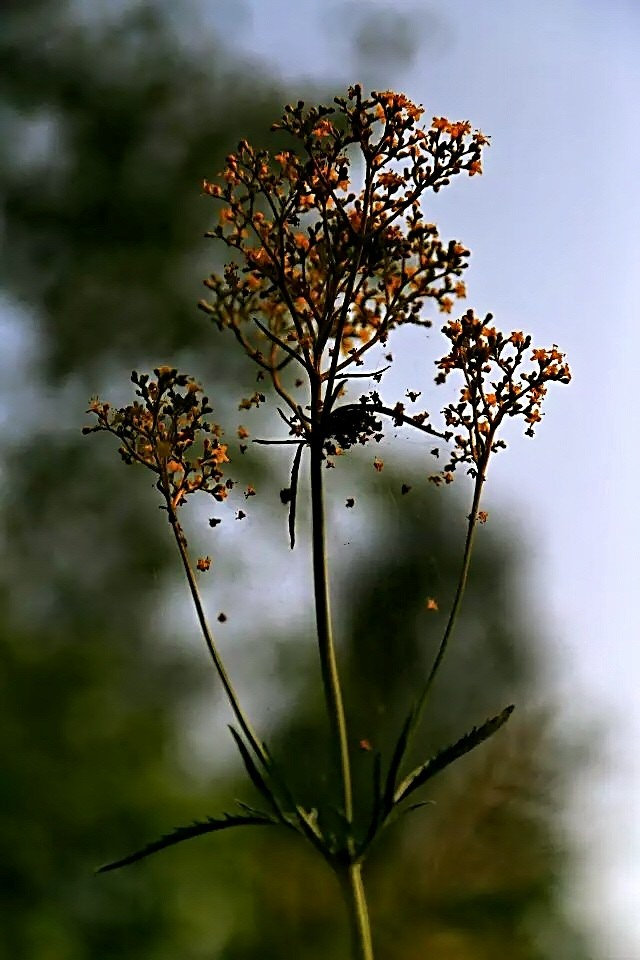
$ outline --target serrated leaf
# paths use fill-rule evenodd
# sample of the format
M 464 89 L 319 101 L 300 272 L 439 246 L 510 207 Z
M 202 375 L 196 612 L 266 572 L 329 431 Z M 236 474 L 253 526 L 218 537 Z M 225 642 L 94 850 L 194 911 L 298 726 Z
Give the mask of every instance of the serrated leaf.
M 187 826 L 179 827 L 139 850 L 123 858 L 100 867 L 96 872 L 103 873 L 124 867 L 139 861 L 155 853 L 196 837 L 239 826 L 258 825 L 279 825 L 279 821 L 264 815 L 237 815 L 225 813 L 222 818 L 209 817 L 204 821 L 195 821 Z
M 257 789 L 266 800 L 279 817 L 282 812 L 279 804 L 272 790 L 255 763 L 244 742 L 233 726 L 229 725 L 229 728 L 239 751 L 246 770 L 252 782 Z
M 418 788 L 455 761 L 489 738 L 506 723 L 514 710 L 514 706 L 510 705 L 499 714 L 486 721 L 480 726 L 474 728 L 453 744 L 440 751 L 432 758 L 415 769 L 404 779 L 395 792 L 393 800 L 394 805 L 399 804 Z

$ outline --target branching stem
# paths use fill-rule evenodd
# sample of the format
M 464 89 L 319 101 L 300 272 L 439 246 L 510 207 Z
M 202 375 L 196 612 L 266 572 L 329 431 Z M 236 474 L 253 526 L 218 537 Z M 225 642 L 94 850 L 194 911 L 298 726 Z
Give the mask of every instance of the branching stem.
M 188 556 L 183 532 L 172 504 L 170 498 L 166 498 L 170 524 L 174 534 L 201 630 L 209 653 L 222 684 L 236 719 L 243 733 L 254 752 L 265 768 L 269 766 L 268 757 L 264 746 L 258 737 L 241 707 L 236 693 L 215 643 L 212 632 L 208 624 L 193 571 Z

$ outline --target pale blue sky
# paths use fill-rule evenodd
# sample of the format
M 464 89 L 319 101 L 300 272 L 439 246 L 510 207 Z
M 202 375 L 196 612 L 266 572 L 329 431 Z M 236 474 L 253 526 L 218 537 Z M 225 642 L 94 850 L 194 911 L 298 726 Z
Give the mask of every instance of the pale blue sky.
M 460 237 L 474 252 L 467 276 L 470 303 L 479 311 L 492 310 L 503 329 L 526 328 L 542 346 L 557 341 L 571 361 L 575 378 L 571 388 L 553 391 L 546 420 L 533 442 L 515 436 L 509 453 L 495 461 L 488 496 L 491 513 L 516 512 L 530 556 L 528 578 L 523 587 L 526 607 L 552 645 L 553 682 L 567 703 L 567 719 L 585 725 L 594 715 L 607 720 L 607 751 L 585 784 L 576 784 L 570 827 L 585 844 L 584 860 L 572 892 L 574 904 L 598 939 L 603 960 L 633 960 L 640 955 L 640 761 L 637 747 L 640 736 L 640 658 L 637 635 L 638 509 L 633 499 L 638 465 L 635 388 L 640 352 L 637 300 L 632 284 L 640 262 L 640 209 L 637 173 L 639 139 L 637 111 L 640 93 L 640 5 L 630 0 L 525 0 L 459 0 L 447 3 L 394 2 L 397 24 L 373 1 L 267 0 L 210 3 L 200 0 L 204 13 L 233 43 L 286 79 L 361 81 L 367 87 L 400 89 L 426 106 L 426 113 L 470 120 L 493 137 L 483 178 L 457 182 L 432 208 L 444 235 Z M 349 33 L 367 13 L 396 34 L 398 55 L 362 66 L 349 43 Z M 400 380 L 415 383 L 424 375 L 417 350 L 410 350 Z M 408 32 L 401 23 L 403 12 L 413 17 Z

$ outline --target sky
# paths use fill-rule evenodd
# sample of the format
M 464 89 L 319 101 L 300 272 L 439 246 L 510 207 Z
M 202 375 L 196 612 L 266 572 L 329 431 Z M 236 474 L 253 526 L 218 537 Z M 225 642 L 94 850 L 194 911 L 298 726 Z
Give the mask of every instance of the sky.
M 480 313 L 492 310 L 501 329 L 527 329 L 538 345 L 560 344 L 575 371 L 572 387 L 555 389 L 547 404 L 547 416 L 534 442 L 515 435 L 508 454 L 495 459 L 487 495 L 491 515 L 516 517 L 526 556 L 521 602 L 542 636 L 550 638 L 551 683 L 563 705 L 562 720 L 586 732 L 598 724 L 605 733 L 585 780 L 575 784 L 567 826 L 583 849 L 571 893 L 571 907 L 595 937 L 604 960 L 633 960 L 640 955 L 640 755 L 640 655 L 637 642 L 638 512 L 634 497 L 638 464 L 635 419 L 640 332 L 633 280 L 640 258 L 640 210 L 636 170 L 640 137 L 636 115 L 640 94 L 640 5 L 630 0 L 518 0 L 456 0 L 447 4 L 394 1 L 392 14 L 382 3 L 323 0 L 249 0 L 212 4 L 200 0 L 204 17 L 238 49 L 286 80 L 361 82 L 366 88 L 397 88 L 425 106 L 427 114 L 467 120 L 493 137 L 482 178 L 459 179 L 433 203 L 442 235 L 460 238 L 473 252 L 466 278 L 470 304 Z M 424 377 L 418 350 L 407 349 L 405 365 L 395 364 L 402 384 Z M 366 63 L 357 53 L 351 40 L 357 33 L 373 55 Z

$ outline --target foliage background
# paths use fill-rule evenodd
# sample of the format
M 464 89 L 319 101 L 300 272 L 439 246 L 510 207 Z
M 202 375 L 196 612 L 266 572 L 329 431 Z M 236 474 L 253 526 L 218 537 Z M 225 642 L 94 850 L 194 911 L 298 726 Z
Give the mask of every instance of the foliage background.
M 201 239 L 212 212 L 198 190 L 202 177 L 214 175 L 240 135 L 259 142 L 288 98 L 330 99 L 343 79 L 302 89 L 237 56 L 222 30 L 214 40 L 178 27 L 172 8 L 157 2 L 94 17 L 87 6 L 33 0 L 5 5 L 0 42 L 1 189 L 4 203 L 2 276 L 5 351 L 23 360 L 5 369 L 2 510 L 6 563 L 1 577 L 0 696 L 0 886 L 4 903 L 0 958 L 229 958 L 345 955 L 345 933 L 333 882 L 303 849 L 275 833 L 222 836 L 174 850 L 130 871 L 94 879 L 93 867 L 193 817 L 216 813 L 244 790 L 226 744 L 225 714 L 179 585 L 170 546 L 145 479 L 122 469 L 112 449 L 78 434 L 88 396 L 121 390 L 129 370 L 169 360 L 210 382 L 216 408 L 235 420 L 234 405 L 253 376 L 192 306 L 215 252 Z M 507 730 L 428 794 L 436 803 L 406 822 L 379 850 L 368 872 L 379 957 L 588 959 L 597 955 L 564 907 L 572 860 L 561 808 L 564 784 L 582 764 L 581 746 L 559 737 L 544 683 L 543 645 L 537 627 L 522 623 L 518 569 L 523 552 L 514 531 L 486 528 L 457 641 L 425 728 L 421 752 L 440 745 L 515 699 L 520 709 Z M 402 442 L 380 478 L 340 471 L 335 513 L 336 587 L 354 734 L 385 747 L 436 632 L 423 603 L 431 593 L 447 604 L 465 509 L 455 493 L 431 495 Z M 323 729 L 313 647 L 305 627 L 309 598 L 298 572 L 306 563 L 302 541 L 290 568 L 278 491 L 286 465 L 269 453 L 251 471 L 264 496 L 244 528 L 228 520 L 216 557 L 222 571 L 211 598 L 212 609 L 225 605 L 231 666 L 283 754 L 299 756 L 297 776 L 322 788 Z M 390 20 L 355 20 L 353 58 L 365 74 L 371 61 L 411 50 L 405 19 L 389 45 Z M 343 491 L 357 492 L 358 515 L 345 517 Z M 369 754 L 358 754 L 359 776 L 367 780 Z M 410 498 L 396 496 L 405 478 L 415 485 Z M 271 533 L 266 544 L 258 538 L 261 517 Z M 242 575 L 242 590 L 224 592 Z

